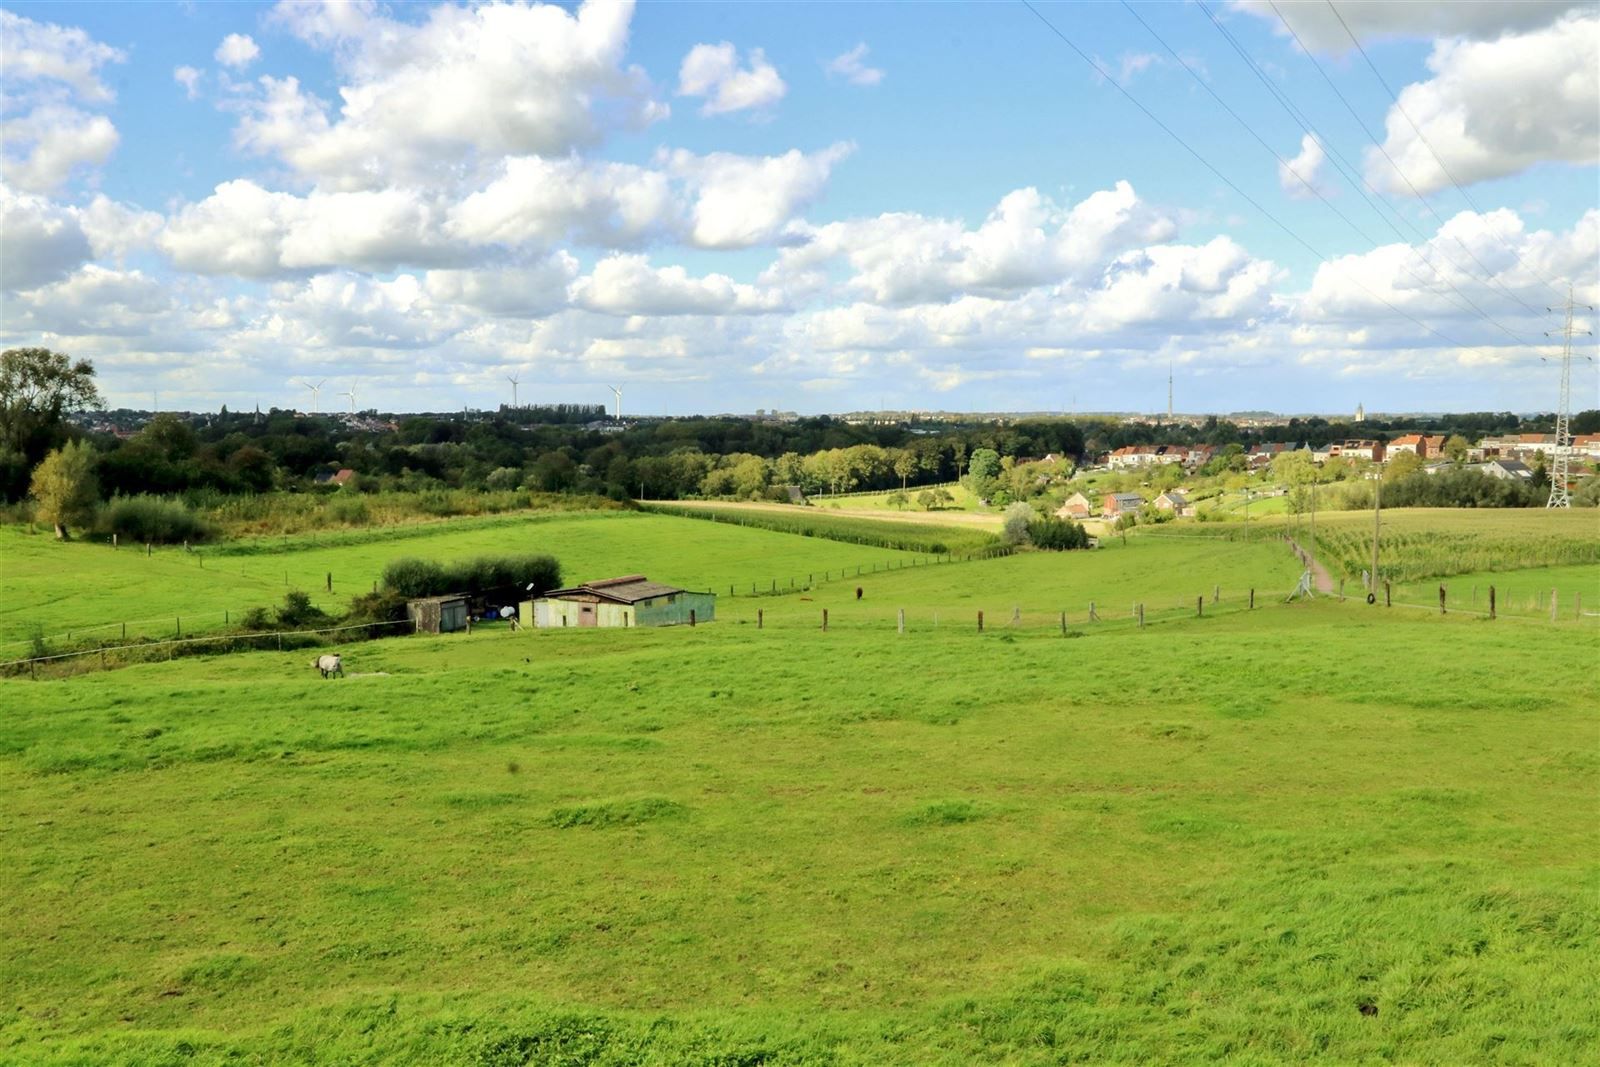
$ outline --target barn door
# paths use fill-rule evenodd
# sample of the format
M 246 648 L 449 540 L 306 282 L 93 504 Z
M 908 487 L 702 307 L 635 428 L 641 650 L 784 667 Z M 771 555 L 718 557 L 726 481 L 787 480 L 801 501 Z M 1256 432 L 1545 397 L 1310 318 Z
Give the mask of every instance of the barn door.
M 580 606 L 580 612 L 578 625 L 581 627 L 593 627 L 597 626 L 597 619 L 596 606 L 592 604 L 584 604 Z

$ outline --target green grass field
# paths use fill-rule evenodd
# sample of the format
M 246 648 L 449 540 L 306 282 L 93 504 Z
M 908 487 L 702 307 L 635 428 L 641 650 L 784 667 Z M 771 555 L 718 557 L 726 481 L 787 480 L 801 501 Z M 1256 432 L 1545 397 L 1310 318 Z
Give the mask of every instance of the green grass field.
M 0 528 L 0 660 L 25 655 L 30 625 L 39 624 L 50 637 L 75 631 L 116 638 L 124 621 L 129 635 L 171 637 L 181 616 L 185 634 L 215 630 L 249 607 L 276 605 L 288 588 L 304 589 L 329 610 L 342 609 L 350 596 L 369 591 L 389 559 L 409 555 L 446 559 L 464 555 L 538 551 L 552 553 L 562 562 L 564 578 L 573 582 L 637 571 L 683 587 L 725 592 L 732 583 L 742 592 L 833 570 L 908 560 L 910 554 L 876 547 L 797 537 L 687 519 L 623 512 L 521 515 L 284 538 L 246 539 L 186 555 L 181 549 L 158 549 L 147 558 L 142 551 L 85 543 L 58 544 L 45 534 L 26 534 L 16 527 Z M 325 593 L 325 576 L 333 573 L 334 596 Z
M 931 487 L 925 486 L 912 486 L 905 490 L 912 503 L 903 509 L 895 509 L 889 499 L 894 491 L 854 494 L 836 496 L 820 495 L 812 498 L 812 505 L 820 509 L 848 511 L 865 510 L 877 511 L 902 510 L 910 518 L 927 513 L 915 502 L 918 494 Z M 941 485 L 953 498 L 953 503 L 940 511 L 984 511 L 970 490 L 957 481 Z
M 881 1064 L 1238 1062 L 1579 1063 L 1600 1040 L 1600 921 L 1595 912 L 1600 681 L 1591 670 L 1552 680 L 1522 647 L 1554 635 L 1574 665 L 1600 658 L 1600 625 L 1369 608 L 1354 602 L 1282 603 L 1300 567 L 1281 542 L 1135 535 L 1101 549 L 847 574 L 800 595 L 723 600 L 716 623 L 693 628 L 412 636 L 345 647 L 349 678 L 323 682 L 300 651 L 195 658 L 43 681 L 0 679 L 0 1063 Z M 564 559 L 631 543 L 687 570 L 861 548 L 699 520 L 626 515 L 597 525 L 564 519 Z M 470 551 L 504 529 L 469 524 L 453 534 Z M 306 549 L 361 558 L 375 542 Z

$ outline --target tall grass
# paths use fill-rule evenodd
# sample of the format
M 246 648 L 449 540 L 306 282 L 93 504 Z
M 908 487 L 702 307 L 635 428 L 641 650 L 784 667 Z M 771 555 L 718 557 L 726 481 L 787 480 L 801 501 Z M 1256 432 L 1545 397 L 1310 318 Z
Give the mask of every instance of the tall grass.
M 484 516 L 531 510 L 566 512 L 617 509 L 623 506 L 604 497 L 531 492 L 522 490 L 486 491 L 459 489 L 436 489 L 413 492 L 352 493 L 346 490 L 322 491 L 300 494 L 279 493 L 215 498 L 203 511 L 204 516 L 215 523 L 227 537 L 287 535 L 332 529 L 395 525 L 442 518 Z
M 796 507 L 793 513 L 767 510 L 708 507 L 688 507 L 651 503 L 642 506 L 644 510 L 674 516 L 726 523 L 847 543 L 937 555 L 962 554 L 1004 555 L 1009 551 L 993 533 L 950 526 L 886 521 Z

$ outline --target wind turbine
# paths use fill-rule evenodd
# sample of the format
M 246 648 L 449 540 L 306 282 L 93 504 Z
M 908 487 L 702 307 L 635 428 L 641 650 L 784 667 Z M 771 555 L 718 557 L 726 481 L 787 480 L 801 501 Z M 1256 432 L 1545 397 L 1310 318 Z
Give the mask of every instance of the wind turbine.
M 311 392 L 312 397 L 311 414 L 315 415 L 318 411 L 318 401 L 320 390 L 326 382 L 326 378 L 313 385 L 305 380 L 300 383 L 308 388 Z
M 356 412 L 357 386 L 360 380 L 355 378 L 352 382 L 348 391 L 338 395 L 348 397 L 350 404 L 350 412 L 352 415 Z
M 518 399 L 517 388 L 520 380 L 518 375 L 507 375 L 506 380 L 511 384 L 513 391 L 513 400 L 512 409 L 518 408 Z
M 615 418 L 619 423 L 621 420 L 621 402 L 623 391 L 622 386 L 607 386 L 614 393 L 616 402 L 615 411 Z

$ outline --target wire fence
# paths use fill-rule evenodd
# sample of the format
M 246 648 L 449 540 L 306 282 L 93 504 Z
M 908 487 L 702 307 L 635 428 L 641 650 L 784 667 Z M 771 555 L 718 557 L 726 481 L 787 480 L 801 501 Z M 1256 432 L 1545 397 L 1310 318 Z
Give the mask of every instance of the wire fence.
M 416 623 L 409 619 L 392 622 L 371 622 L 307 629 L 245 632 L 106 645 L 0 662 L 0 674 L 12 675 L 27 674 L 35 679 L 96 668 L 107 669 L 138 663 L 172 659 L 202 651 L 230 652 L 275 650 L 280 651 L 323 646 L 329 642 L 317 638 L 335 634 L 351 634 L 356 640 L 382 636 L 378 631 L 398 630 L 402 633 L 416 631 Z M 70 664 L 82 664 L 73 670 L 53 670 Z M 355 637 L 354 631 L 364 631 L 362 637 Z

